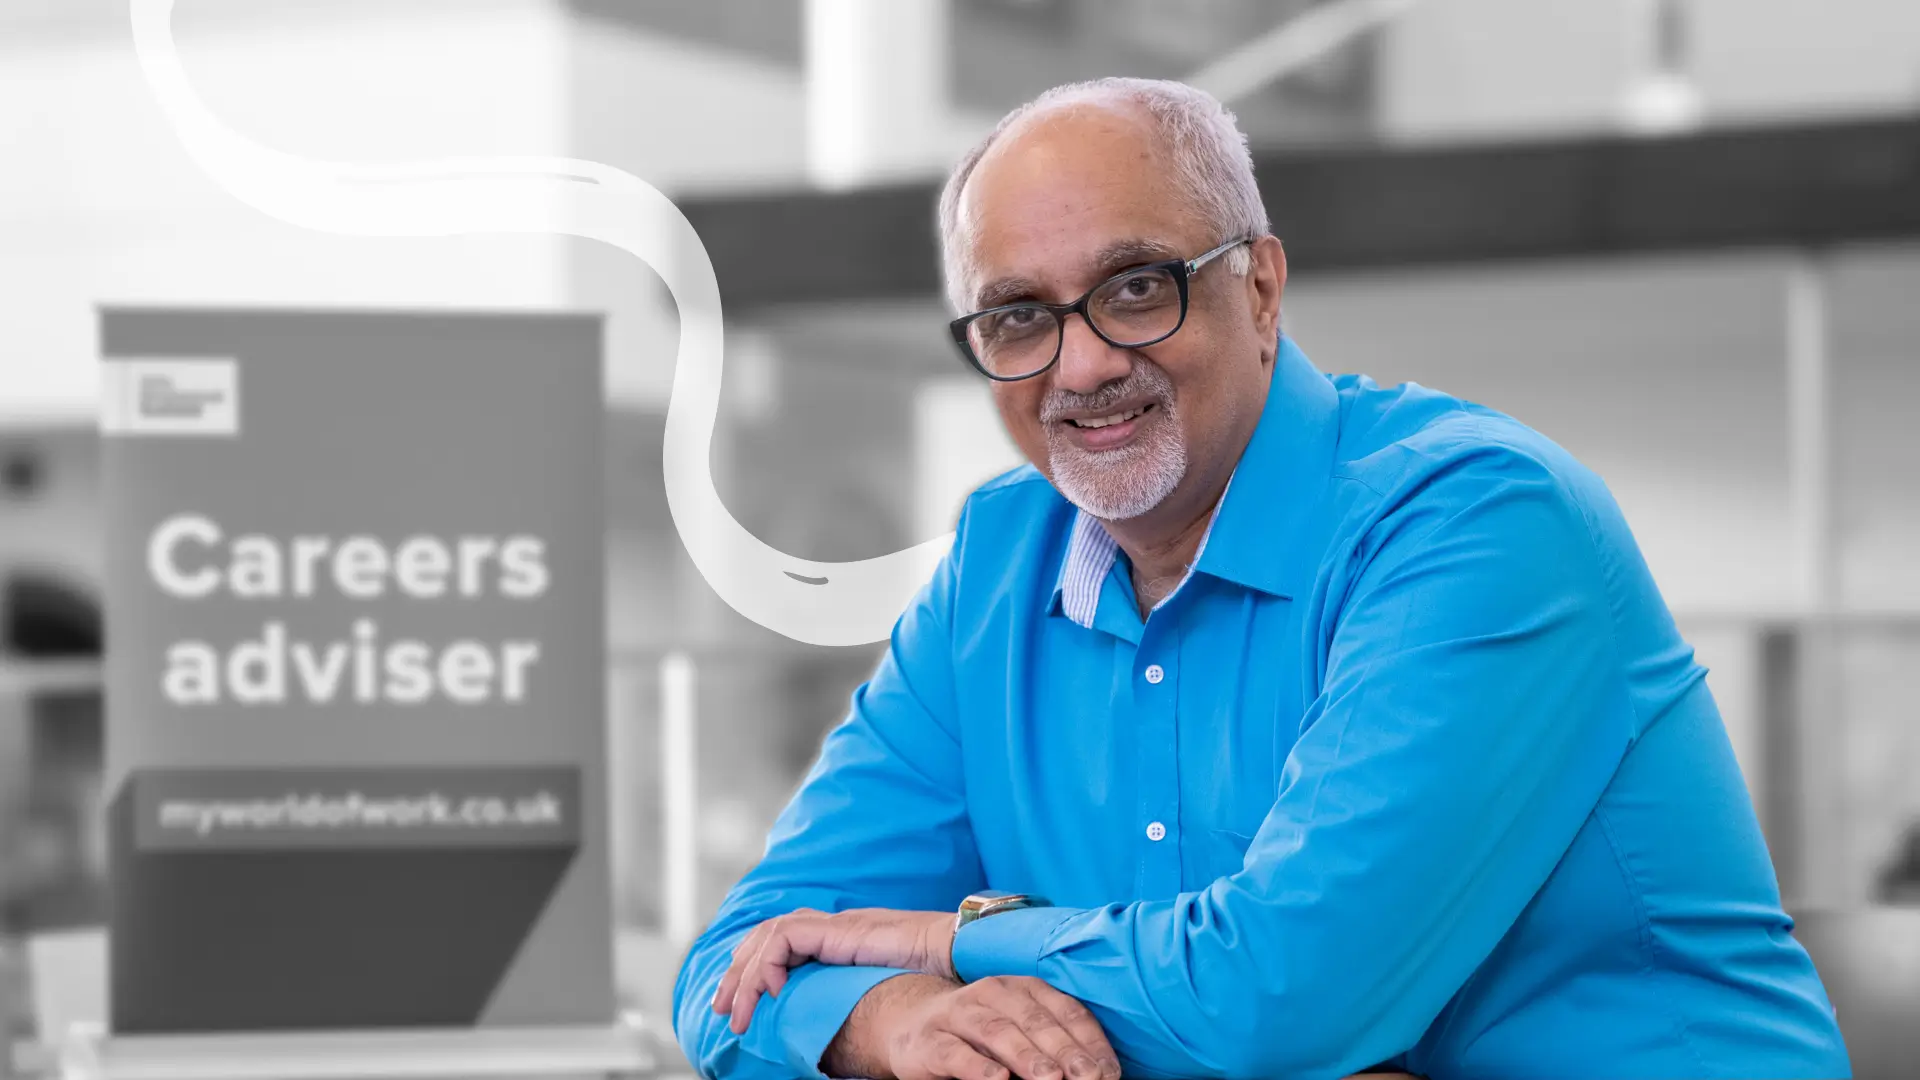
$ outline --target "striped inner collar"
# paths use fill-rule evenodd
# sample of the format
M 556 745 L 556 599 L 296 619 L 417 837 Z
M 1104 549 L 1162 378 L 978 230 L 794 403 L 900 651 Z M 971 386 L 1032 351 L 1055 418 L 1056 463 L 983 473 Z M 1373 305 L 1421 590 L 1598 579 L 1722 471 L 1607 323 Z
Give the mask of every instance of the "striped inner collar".
M 1118 543 L 1099 520 L 1083 511 L 1077 510 L 1066 557 L 1056 586 L 1061 595 L 1063 612 L 1073 621 L 1084 628 L 1092 628 L 1103 584 L 1118 557 Z M 1212 513 L 1207 531 L 1194 557 L 1194 565 L 1198 564 L 1232 485 L 1231 477 Z M 1156 611 L 1183 588 L 1193 573 L 1191 565 L 1181 583 L 1155 606 Z

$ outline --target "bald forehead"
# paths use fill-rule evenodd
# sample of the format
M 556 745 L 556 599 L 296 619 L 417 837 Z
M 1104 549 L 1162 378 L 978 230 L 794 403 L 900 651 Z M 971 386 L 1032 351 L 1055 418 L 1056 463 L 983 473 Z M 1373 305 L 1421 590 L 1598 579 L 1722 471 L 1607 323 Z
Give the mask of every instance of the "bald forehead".
M 1164 135 L 1143 107 L 1127 101 L 1089 101 L 1058 103 L 1022 117 L 999 136 L 976 165 L 963 190 L 959 208 L 963 225 L 977 218 L 1006 187 L 1026 186 L 1088 173 L 1111 182 L 1125 178 L 1154 187 L 1163 171 L 1157 167 L 1167 158 Z
M 957 202 L 954 234 L 963 294 L 962 306 L 987 306 L 1044 292 L 1029 261 L 1035 242 L 1057 253 L 1063 243 L 1077 250 L 1073 268 L 1080 278 L 1171 255 L 1179 249 L 1175 237 L 1194 224 L 1184 201 L 1174 197 L 1165 136 L 1143 108 L 1128 102 L 1061 103 L 1020 119 L 993 142 L 968 178 Z
M 1013 152 L 1023 145 L 1078 145 L 1087 149 L 1104 149 L 1150 155 L 1158 151 L 1163 140 L 1160 129 L 1144 106 L 1125 100 L 1084 99 L 1054 103 L 1037 109 L 1008 126 L 986 157 Z

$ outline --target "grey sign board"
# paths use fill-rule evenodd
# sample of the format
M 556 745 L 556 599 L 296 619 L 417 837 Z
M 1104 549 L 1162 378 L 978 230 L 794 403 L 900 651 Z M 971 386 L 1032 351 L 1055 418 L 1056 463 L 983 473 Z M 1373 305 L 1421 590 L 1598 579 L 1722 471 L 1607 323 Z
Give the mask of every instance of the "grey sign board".
M 610 1023 L 614 1014 L 606 801 L 601 320 L 583 315 L 109 309 L 102 314 L 111 954 L 112 1029 L 128 1033 Z

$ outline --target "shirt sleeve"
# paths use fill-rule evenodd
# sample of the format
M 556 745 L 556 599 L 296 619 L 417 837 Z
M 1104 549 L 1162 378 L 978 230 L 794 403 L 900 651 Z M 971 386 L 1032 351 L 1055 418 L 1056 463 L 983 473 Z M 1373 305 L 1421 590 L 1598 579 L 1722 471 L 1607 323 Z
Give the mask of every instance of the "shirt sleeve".
M 1338 1077 L 1409 1050 L 1504 935 L 1568 849 L 1625 754 L 1634 726 L 1600 556 L 1579 506 L 1549 470 L 1516 452 L 1490 451 L 1441 471 L 1366 530 L 1351 574 L 1335 584 L 1320 689 L 1285 765 L 1277 800 L 1252 843 L 1241 872 L 1174 899 L 1090 909 L 1014 911 L 969 925 L 956 938 L 955 959 L 962 976 L 1035 975 L 1093 1008 L 1133 1077 Z
M 820 1076 L 820 1057 L 864 993 L 897 970 L 810 964 L 795 969 L 779 996 L 762 998 L 747 1033 L 737 1037 L 710 1005 L 736 945 L 756 924 L 803 907 L 831 912 L 860 907 L 924 910 L 954 909 L 962 897 L 981 888 L 983 875 L 965 811 L 954 706 L 950 612 L 956 575 L 952 551 L 896 625 L 877 672 L 854 694 L 850 714 L 825 740 L 820 756 L 773 827 L 763 859 L 727 895 L 714 921 L 692 945 L 674 989 L 675 1032 L 684 1052 L 701 1075 L 716 1080 L 786 1080 Z

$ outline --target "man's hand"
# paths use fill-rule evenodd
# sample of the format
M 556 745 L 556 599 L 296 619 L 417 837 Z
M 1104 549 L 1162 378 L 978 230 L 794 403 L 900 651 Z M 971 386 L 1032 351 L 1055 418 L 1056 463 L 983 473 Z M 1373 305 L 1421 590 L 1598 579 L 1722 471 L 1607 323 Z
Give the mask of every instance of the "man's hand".
M 963 985 L 956 982 L 951 966 L 953 915 L 939 912 L 907 912 L 875 908 L 829 914 L 806 908 L 759 924 L 737 947 L 712 1004 L 715 1012 L 731 1015 L 730 1029 L 744 1034 L 762 992 L 779 995 L 790 969 L 806 962 L 905 969 L 920 973 L 887 979 L 864 996 L 823 1056 L 821 1067 L 829 1076 L 912 1080 L 1076 1080 L 1120 1080 L 1120 1066 L 1101 1026 L 1082 1003 L 1035 978 L 1001 976 Z M 1348 1080 L 1420 1080 L 1401 1072 L 1355 1076 Z
M 1121 1068 L 1101 1026 L 1084 1005 L 1035 978 L 995 977 L 964 985 L 923 975 L 903 975 L 881 982 L 863 998 L 822 1057 L 821 1069 L 830 1075 L 913 1080 L 982 1080 L 1120 1080 Z
M 871 907 L 831 915 L 806 908 L 759 924 L 733 951 L 733 962 L 723 977 L 711 1007 L 718 1013 L 731 1015 L 730 1027 L 735 1034 L 745 1033 L 762 992 L 777 995 L 785 984 L 788 970 L 810 961 L 833 965 L 899 968 L 952 979 L 951 955 L 954 915 L 940 912 L 904 912 Z

